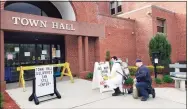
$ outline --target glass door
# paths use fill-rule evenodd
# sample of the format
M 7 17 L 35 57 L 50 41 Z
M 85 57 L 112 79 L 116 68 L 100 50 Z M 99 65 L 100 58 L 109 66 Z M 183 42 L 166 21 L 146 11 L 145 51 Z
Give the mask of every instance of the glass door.
M 50 51 L 50 45 L 48 44 L 36 44 L 36 57 L 37 59 L 36 60 L 38 65 L 44 65 L 51 64 Z
M 23 66 L 27 66 L 36 65 L 35 56 L 35 52 L 36 54 L 35 49 L 35 44 L 20 44 L 20 65 Z M 35 70 L 29 70 L 27 71 L 23 71 L 25 72 L 24 74 L 25 80 L 29 80 L 33 78 L 34 78 L 35 72 L 34 74 Z
M 12 81 L 16 81 L 18 80 L 19 74 L 16 69 L 20 64 L 19 63 L 19 50 L 20 52 L 19 48 L 19 44 L 13 44 L 7 43 L 7 45 L 6 43 L 4 47 L 5 51 L 4 53 L 5 67 L 5 79 L 7 82 Z
M 44 65 L 51 64 L 50 51 L 50 47 L 51 49 L 50 45 L 44 44 L 43 43 L 43 48 L 41 56 L 41 60 L 42 60 Z
M 61 56 L 61 49 L 59 44 L 52 44 L 52 56 L 51 54 L 52 58 L 52 62 L 53 64 L 57 64 L 62 62 L 61 59 L 62 61 Z

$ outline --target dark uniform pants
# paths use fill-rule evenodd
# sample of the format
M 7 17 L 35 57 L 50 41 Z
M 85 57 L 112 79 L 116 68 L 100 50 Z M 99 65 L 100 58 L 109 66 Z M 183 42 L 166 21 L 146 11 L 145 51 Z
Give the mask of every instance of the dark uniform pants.
M 142 95 L 144 98 L 148 98 L 149 96 L 147 89 L 148 89 L 149 84 L 145 82 L 137 82 L 136 85 L 137 88 L 141 97 Z

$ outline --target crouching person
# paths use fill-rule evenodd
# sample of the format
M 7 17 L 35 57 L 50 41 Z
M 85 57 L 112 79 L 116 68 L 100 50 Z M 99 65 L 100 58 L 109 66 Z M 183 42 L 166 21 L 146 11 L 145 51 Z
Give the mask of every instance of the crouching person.
M 123 62 L 120 60 L 116 58 L 118 57 L 114 56 L 113 56 L 111 60 L 112 62 L 113 60 L 113 64 L 111 72 L 111 77 L 113 78 L 111 78 L 106 81 L 105 82 L 105 83 L 103 81 L 103 84 L 106 84 L 110 86 L 110 87 L 114 89 L 114 94 L 113 92 L 112 96 L 117 96 L 123 94 L 122 91 L 123 93 L 123 79 L 122 75 L 124 75 L 121 64 Z
M 145 66 L 143 64 L 141 60 L 139 59 L 136 60 L 136 65 L 138 68 L 135 76 L 137 81 L 136 86 L 136 87 L 138 90 L 139 96 L 142 96 L 141 101 L 145 101 L 149 98 L 149 94 L 147 90 L 150 85 L 151 85 L 152 81 L 151 77 L 149 73 L 149 69 Z

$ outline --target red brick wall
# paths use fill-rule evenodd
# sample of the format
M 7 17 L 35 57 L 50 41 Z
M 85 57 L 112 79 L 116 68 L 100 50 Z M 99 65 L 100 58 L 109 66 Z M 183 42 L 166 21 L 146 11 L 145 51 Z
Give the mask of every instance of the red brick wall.
M 78 68 L 79 64 L 78 66 L 78 38 L 75 36 L 65 36 L 66 38 L 65 37 L 66 51 L 66 61 L 70 63 L 70 66 L 73 74 L 77 74 L 79 73 L 78 70 L 79 66 Z M 96 63 L 95 48 L 95 42 L 96 38 L 90 37 L 88 39 L 89 46 L 88 44 L 89 56 L 89 63 L 88 68 L 89 66 L 89 71 L 91 71 L 92 73 L 94 66 L 95 61 Z M 83 56 L 82 58 L 84 62 L 85 57 L 84 52 L 85 51 L 84 46 L 84 36 L 83 39 L 83 49 L 82 47 L 83 51 Z M 83 62 L 83 67 L 85 65 Z
M 177 35 L 178 32 L 176 18 L 174 13 L 170 13 L 156 8 L 152 8 L 152 12 L 153 24 L 153 29 L 154 29 L 153 33 L 156 34 L 157 32 L 157 17 L 166 19 L 166 24 L 167 28 L 166 26 L 167 31 L 166 29 L 167 38 L 169 41 L 171 45 L 172 49 L 171 57 L 171 61 L 174 63 L 176 60 L 177 62 L 177 55 L 178 51 L 177 47 L 178 49 L 177 43 L 178 45 L 177 37 L 178 33 Z
M 110 15 L 110 6 L 109 1 L 105 2 L 96 2 L 97 4 L 99 14 L 108 15 Z
M 187 31 L 186 28 L 186 23 L 187 19 L 186 18 L 186 14 L 175 14 L 177 25 L 177 29 L 176 27 L 177 31 L 178 29 L 176 38 L 177 40 L 177 45 L 175 46 L 179 47 L 177 49 L 177 60 L 187 60 L 186 57 L 187 56 L 186 49 L 187 36 L 186 31 Z
M 109 2 L 71 2 L 72 5 L 76 14 L 77 21 L 104 24 L 105 26 L 105 38 L 101 39 L 97 42 L 92 42 L 89 38 L 89 49 L 90 53 L 89 60 L 99 60 L 104 61 L 106 51 L 110 49 L 111 56 L 116 55 L 123 59 L 128 58 L 131 65 L 135 63 L 134 62 L 137 57 L 143 59 L 146 64 L 150 63 L 148 52 L 148 43 L 150 39 L 153 35 L 155 29 L 153 28 L 152 19 L 150 16 L 146 15 L 147 11 L 151 11 L 151 8 L 144 9 L 128 15 L 124 15 L 124 17 L 129 17 L 136 20 L 136 22 L 129 20 L 113 18 L 97 14 L 105 14 L 109 15 Z M 179 3 L 177 8 L 177 2 L 153 2 L 147 3 L 143 2 L 137 3 L 139 2 L 123 2 L 123 11 L 130 11 L 136 8 L 144 6 L 152 3 L 159 6 L 164 6 L 164 8 L 172 9 L 180 13 L 185 13 L 184 7 L 186 7 L 185 3 Z M 185 57 L 186 53 L 185 47 L 185 43 L 186 43 L 184 39 L 186 38 L 185 33 L 186 29 L 181 29 L 183 24 L 183 28 L 185 28 L 185 15 L 176 14 L 177 23 L 179 22 L 177 26 L 179 29 L 178 33 L 182 39 L 178 39 L 181 43 L 181 47 L 177 49 L 178 53 L 177 59 L 181 59 Z M 78 55 L 76 50 L 77 46 L 77 38 L 72 36 L 69 38 L 67 38 L 67 47 L 68 52 L 67 56 L 67 60 L 70 61 L 71 65 L 78 61 L 77 59 Z M 71 66 L 74 72 L 77 72 L 78 65 Z M 92 61 L 89 61 L 90 64 L 88 68 L 92 70 Z M 99 48 L 95 51 L 91 50 L 94 48 Z M 1 2 L 1 8 L 3 8 L 3 2 Z M 100 51 L 100 55 L 97 56 L 98 51 Z M 95 56 L 95 59 L 91 59 L 92 56 Z M 133 31 L 135 34 L 131 35 Z M 172 56 L 176 59 L 175 55 Z M 173 31 L 172 29 L 168 31 Z M 173 34 L 172 32 L 168 34 Z M 96 44 L 99 43 L 99 45 Z
M 71 3 L 76 14 L 77 21 L 81 21 L 93 23 L 97 23 L 97 16 L 98 12 L 97 5 L 95 2 L 71 2 Z
M 155 5 L 163 8 L 166 9 L 179 13 L 181 13 L 185 14 L 186 12 L 186 2 L 124 2 L 126 1 L 122 2 L 122 11 L 125 12 L 131 11 L 136 9 L 141 8 L 148 5 Z M 99 12 L 102 14 L 109 15 L 110 13 L 109 14 L 110 8 L 109 1 L 107 2 L 97 2 Z
M 163 8 L 166 9 L 179 13 L 184 13 L 185 15 L 186 11 L 186 2 L 127 2 L 126 6 L 124 7 L 128 7 L 128 11 L 127 9 L 125 12 L 134 10 L 148 5 L 155 5 Z
M 134 32 L 134 20 L 129 20 L 123 19 L 113 18 L 106 16 L 101 15 L 97 18 L 99 18 L 99 23 L 101 24 L 105 24 L 105 37 L 104 39 L 100 39 L 101 55 L 101 60 L 104 61 L 105 59 L 105 55 L 107 50 L 109 50 L 111 54 L 111 56 L 113 56 L 115 55 L 119 57 L 120 57 L 124 62 L 127 57 L 129 60 L 129 64 L 133 65 L 136 58 L 136 50 L 135 39 L 135 35 L 132 35 L 132 32 Z
M 149 51 L 148 47 L 149 41 L 153 35 L 152 19 L 150 15 L 149 17 L 147 14 L 147 12 L 151 12 L 151 7 L 150 7 L 143 9 L 136 12 L 131 13 L 122 15 L 121 17 L 125 17 L 126 18 L 130 17 L 130 19 L 135 19 L 136 23 L 135 21 L 135 46 L 136 52 L 135 50 L 136 58 L 138 58 L 142 59 L 145 64 L 151 64 L 149 56 Z
M 78 38 L 75 36 L 67 36 L 69 35 L 65 36 L 65 50 L 66 56 L 65 54 L 66 58 L 66 62 L 69 62 L 70 64 L 70 68 L 73 74 L 77 74 L 78 72 L 79 67 L 78 64 Z
M 95 49 L 95 44 L 96 38 L 89 37 L 88 39 L 89 47 L 89 71 L 93 72 L 94 68 L 94 63 L 96 62 Z

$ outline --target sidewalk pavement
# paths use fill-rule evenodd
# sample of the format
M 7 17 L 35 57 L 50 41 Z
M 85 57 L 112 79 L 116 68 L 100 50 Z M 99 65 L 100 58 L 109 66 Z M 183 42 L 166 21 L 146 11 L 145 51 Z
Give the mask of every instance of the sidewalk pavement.
M 82 108 L 133 108 L 162 108 L 160 109 L 167 108 L 186 108 L 186 91 L 184 91 L 184 92 L 174 88 L 156 88 L 156 98 L 153 99 L 151 96 L 147 101 L 144 102 L 139 99 L 133 99 L 132 95 L 127 94 L 123 96 L 113 97 L 110 95 L 114 92 L 110 92 L 100 93 L 99 90 L 92 90 L 92 85 L 90 81 L 79 79 L 75 79 L 75 83 L 71 83 L 70 80 L 66 81 L 58 81 L 57 84 L 57 88 L 62 98 L 60 99 L 54 99 L 49 101 L 43 102 L 42 101 L 39 105 L 35 105 L 33 100 L 32 102 L 28 101 L 28 99 L 32 92 L 32 87 L 26 87 L 27 91 L 25 92 L 24 93 L 22 88 L 18 88 L 10 89 L 6 90 L 8 93 L 16 102 L 21 108 L 47 108 L 51 109 L 56 108 L 77 108 L 75 109 Z M 50 96 L 48 97 L 40 98 L 39 101 L 43 99 L 48 99 L 52 97 Z

